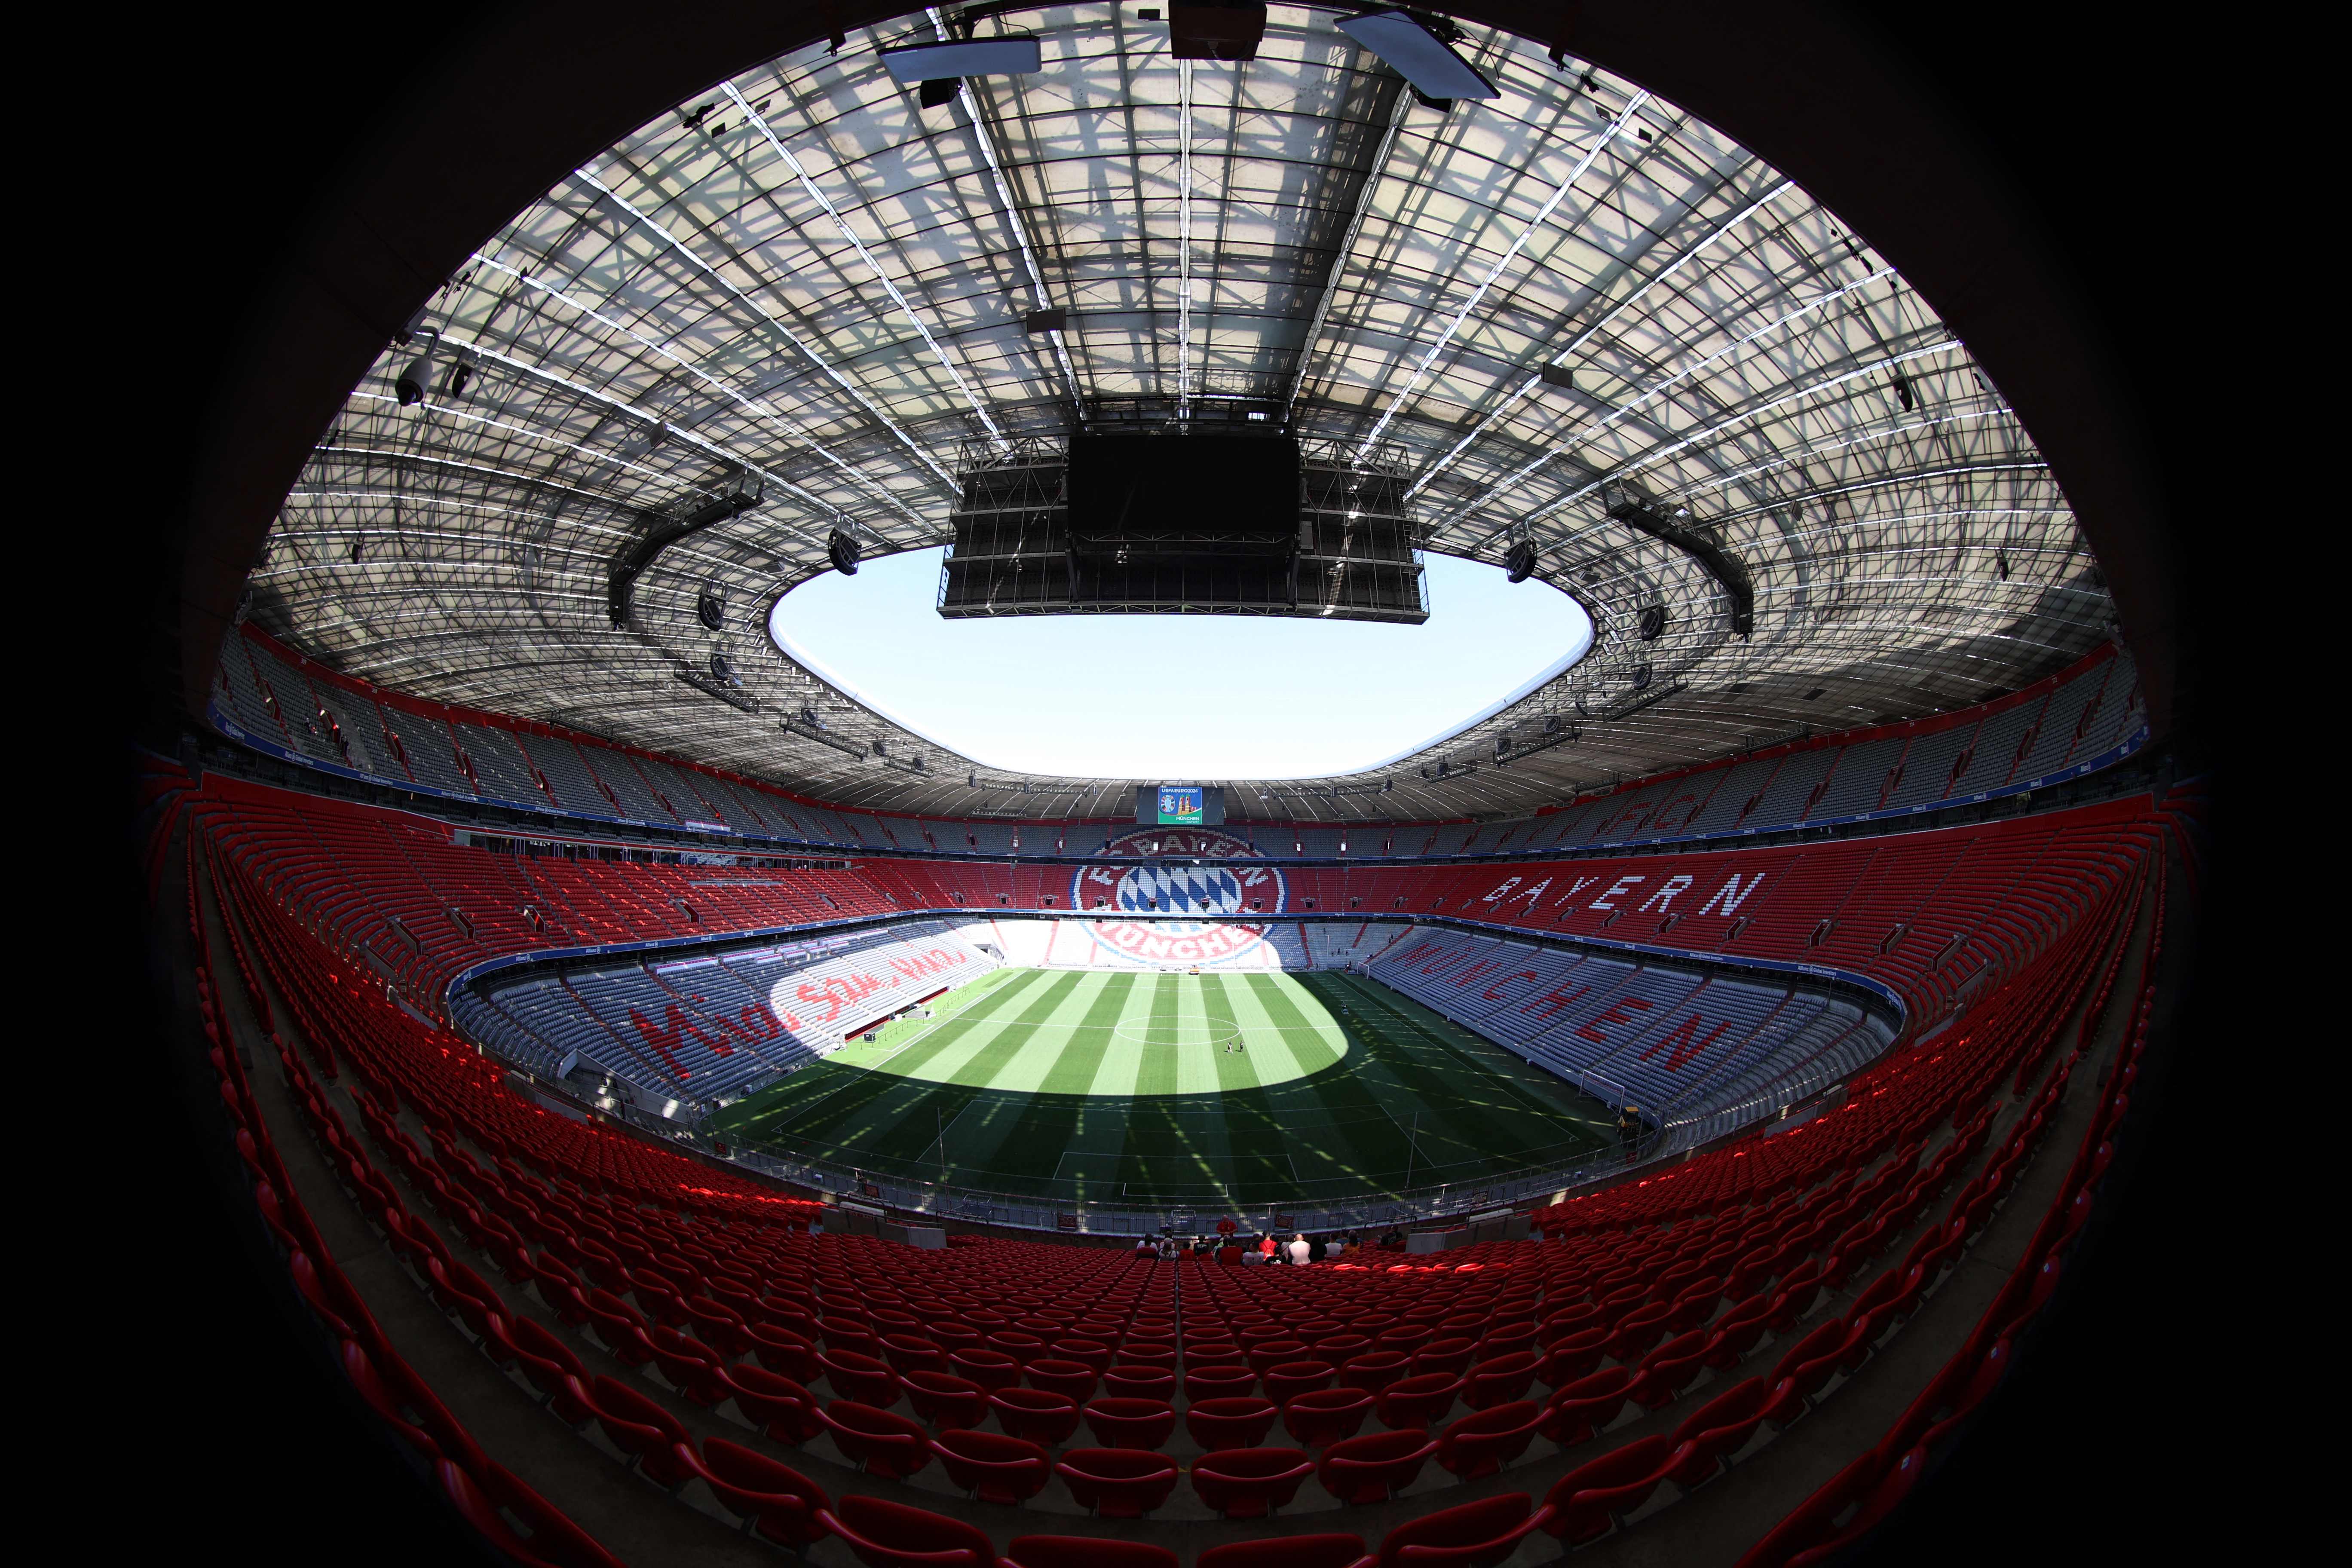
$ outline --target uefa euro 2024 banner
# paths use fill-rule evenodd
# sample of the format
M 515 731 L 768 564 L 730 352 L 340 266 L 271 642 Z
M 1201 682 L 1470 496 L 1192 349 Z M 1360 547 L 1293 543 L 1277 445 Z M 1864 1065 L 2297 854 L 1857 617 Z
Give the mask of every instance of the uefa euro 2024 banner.
M 1286 889 L 1279 868 L 1270 864 L 1237 864 L 1256 858 L 1260 852 L 1241 839 L 1209 829 L 1173 833 L 1146 828 L 1115 838 L 1105 847 L 1112 856 L 1146 858 L 1119 864 L 1093 863 L 1081 868 L 1073 879 L 1071 908 L 1100 915 L 1087 924 L 1095 940 L 1129 960 L 1148 963 L 1250 966 L 1247 962 L 1267 941 L 1268 926 L 1233 916 L 1278 917 L 1286 906 Z M 1222 865 L 1193 863 L 1213 859 L 1228 861 Z
M 1204 791 L 1202 786 L 1160 785 L 1157 793 L 1157 823 L 1161 826 L 1197 826 L 1202 825 Z

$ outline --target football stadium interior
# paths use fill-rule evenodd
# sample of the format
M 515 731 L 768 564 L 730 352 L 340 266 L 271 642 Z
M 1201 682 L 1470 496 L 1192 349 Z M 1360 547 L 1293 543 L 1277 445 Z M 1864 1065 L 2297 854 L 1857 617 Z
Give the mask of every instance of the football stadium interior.
M 815 1563 L 821 1568 L 1527 1568 L 1564 1558 L 1766 1567 L 1927 1556 L 1920 1521 L 1985 1500 L 1971 1467 L 2055 1363 L 2147 1131 L 2210 868 L 2210 773 L 2190 736 L 2168 543 L 2061 301 L 1996 188 L 1831 11 L 1463 4 L 1444 14 L 1342 1 L 692 6 L 654 33 L 605 0 L 486 11 L 330 173 L 203 426 L 137 762 L 139 865 L 173 1067 L 275 1341 L 410 1523 L 512 1564 Z M 947 744 L 779 635 L 786 595 L 924 550 L 945 553 L 920 607 L 848 599 L 861 641 L 936 616 L 976 637 L 1061 616 L 1109 650 L 1249 625 L 1306 650 L 1357 622 L 1410 651 L 1449 606 L 1427 563 L 1475 563 L 1500 593 L 1563 595 L 1591 643 L 1415 750 L 1341 773 L 1226 772 L 1172 771 L 1022 767 Z M 1299 666 L 1225 696 L 1279 712 L 1383 673 Z M 982 723 L 1006 679 L 979 659 L 932 672 Z

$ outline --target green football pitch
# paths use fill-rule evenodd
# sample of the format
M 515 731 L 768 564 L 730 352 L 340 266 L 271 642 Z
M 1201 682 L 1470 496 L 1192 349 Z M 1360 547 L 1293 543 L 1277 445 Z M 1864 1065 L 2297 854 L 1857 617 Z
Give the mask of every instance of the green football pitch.
M 929 1017 L 902 1019 L 718 1113 L 717 1128 L 752 1146 L 878 1174 L 1055 1200 L 1234 1207 L 1302 1205 L 1465 1184 L 1577 1161 L 1614 1142 L 1613 1119 L 1602 1103 L 1395 992 L 1346 973 L 1184 974 L 1002 968 L 940 1000 Z

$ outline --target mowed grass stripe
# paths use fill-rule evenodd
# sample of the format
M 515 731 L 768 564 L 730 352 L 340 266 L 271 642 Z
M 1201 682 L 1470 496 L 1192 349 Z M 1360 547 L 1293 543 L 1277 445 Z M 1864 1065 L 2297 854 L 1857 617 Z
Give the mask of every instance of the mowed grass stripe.
M 1086 1105 L 1083 1098 L 1112 1038 L 1111 1031 L 1138 977 L 1116 973 L 1097 991 L 1066 1044 L 1041 1075 L 1039 1090 L 1006 1107 L 1007 1114 L 990 1118 L 982 1130 L 961 1125 L 956 1129 L 955 1153 L 993 1171 L 1038 1178 L 1052 1177 L 1065 1152 L 1074 1142 Z
M 772 1091 L 780 1097 L 775 1111 L 751 1121 L 756 1135 L 801 1139 L 839 1147 L 903 1120 L 929 1088 L 922 1080 L 900 1075 L 922 1065 L 962 1036 L 1037 988 L 1045 972 L 1027 971 L 943 1024 L 934 1035 L 922 1038 L 890 1058 L 889 1071 L 868 1070 L 827 1061 L 803 1070 Z
M 1067 972 L 1024 994 L 1028 1003 L 951 1075 L 950 1082 L 972 1088 L 992 1087 L 1000 1072 L 1022 1052 L 1034 1047 L 1037 1026 L 1054 1020 L 1091 976 L 1085 972 Z
M 1205 1096 L 1177 1100 L 1179 1047 L 1157 1043 L 1132 1047 L 1139 1055 L 1134 1096 L 1129 1101 L 1115 1179 L 1126 1192 L 1137 1194 L 1166 1192 L 1207 1197 L 1227 1186 L 1231 1155 L 1222 1106 Z M 1155 1042 L 1175 1040 L 1188 977 L 1163 973 L 1155 978 L 1147 1037 Z
M 1297 1130 L 1298 1147 L 1291 1152 L 1291 1161 L 1302 1180 L 1349 1178 L 1393 1194 L 1407 1163 L 1407 1140 L 1387 1107 L 1364 1080 L 1360 1071 L 1324 1074 L 1319 1079 L 1283 1086 L 1292 1100 L 1302 1092 L 1310 1096 L 1318 1117 L 1302 1114 L 1303 1108 L 1269 1108 L 1274 1125 Z M 1256 985 L 1259 976 L 1252 979 L 1262 1004 L 1278 1025 L 1306 1024 L 1305 1016 L 1276 984 Z M 1307 996 L 1319 1009 L 1322 1001 L 1308 991 Z
M 1162 973 L 1154 978 L 1148 1038 L 1155 1043 L 1133 1047 L 1140 1053 L 1134 1091 L 1136 1098 L 1175 1094 L 1178 1090 L 1177 1047 L 1157 1042 L 1174 1041 L 1181 1015 L 1184 976 Z
M 1013 982 L 1000 987 L 942 1025 L 940 1028 L 877 1065 L 890 1075 L 915 1077 L 931 1059 L 977 1028 L 1020 1006 L 1024 1000 L 1046 982 L 1047 971 L 1026 970 Z

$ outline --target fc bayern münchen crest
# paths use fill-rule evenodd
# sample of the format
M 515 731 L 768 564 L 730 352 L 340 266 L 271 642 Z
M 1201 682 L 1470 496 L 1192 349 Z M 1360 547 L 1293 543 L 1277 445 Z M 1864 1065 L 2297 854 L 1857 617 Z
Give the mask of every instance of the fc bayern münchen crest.
M 1087 865 L 1073 878 L 1072 908 L 1102 917 L 1093 922 L 1096 939 L 1139 962 L 1228 964 L 1265 942 L 1265 927 L 1244 921 L 1182 917 L 1279 916 L 1286 905 L 1286 889 L 1280 870 L 1270 864 L 1194 864 L 1198 861 L 1259 861 L 1259 852 L 1246 842 L 1224 834 L 1197 829 L 1141 828 L 1114 839 L 1106 847 L 1107 854 L 1141 859 Z

